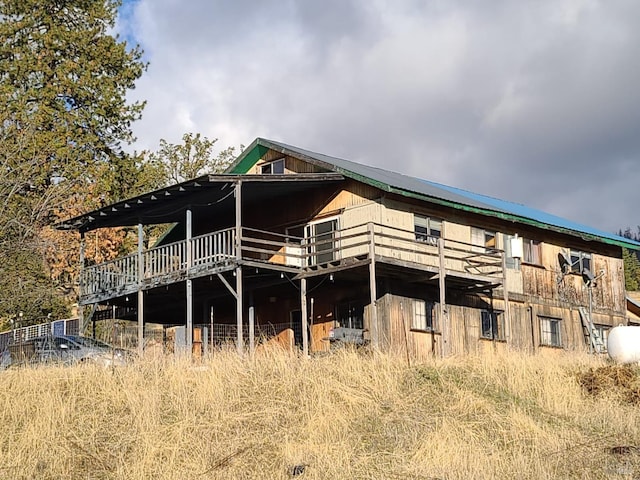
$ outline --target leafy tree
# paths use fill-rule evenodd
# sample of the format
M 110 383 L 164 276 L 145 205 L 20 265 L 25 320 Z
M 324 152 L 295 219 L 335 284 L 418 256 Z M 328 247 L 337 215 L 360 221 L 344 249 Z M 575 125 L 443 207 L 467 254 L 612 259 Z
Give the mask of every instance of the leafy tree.
M 235 147 L 229 147 L 216 154 L 214 152 L 214 147 L 218 139 L 211 139 L 194 133 L 185 133 L 182 137 L 182 144 L 171 144 L 164 139 L 160 139 L 160 150 L 149 154 L 149 162 L 157 177 L 158 187 L 174 183 L 179 183 L 207 173 L 220 173 L 228 167 L 234 158 Z
M 122 145 L 133 140 L 131 124 L 141 116 L 144 102 L 126 103 L 126 93 L 147 68 L 141 60 L 142 53 L 138 47 L 132 48 L 110 35 L 120 4 L 120 0 L 0 0 L 0 258 L 3 262 L 1 275 L 38 292 L 40 287 L 50 288 L 50 265 L 42 261 L 21 265 L 30 256 L 41 259 L 46 249 L 61 250 L 47 244 L 66 240 L 61 236 L 42 240 L 43 229 L 78 209 L 84 210 L 128 194 L 127 190 L 136 180 L 122 181 L 126 175 L 135 174 L 142 168 L 141 158 L 129 156 L 122 151 Z M 16 291 L 0 290 L 0 304 L 20 298 L 29 299 L 44 313 L 56 311 L 57 299 L 32 300 L 26 289 Z

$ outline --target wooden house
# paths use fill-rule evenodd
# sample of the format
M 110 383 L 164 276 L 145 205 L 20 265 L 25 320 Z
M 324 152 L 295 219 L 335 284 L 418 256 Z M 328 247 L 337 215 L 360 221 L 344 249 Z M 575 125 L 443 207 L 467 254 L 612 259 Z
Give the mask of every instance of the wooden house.
M 373 348 L 405 352 L 416 358 L 474 353 L 509 348 L 531 352 L 541 349 L 578 349 L 600 351 L 608 327 L 627 323 L 622 248 L 640 249 L 638 242 L 602 232 L 520 205 L 259 138 L 244 151 L 225 174 L 204 176 L 107 206 L 61 223 L 58 228 L 79 230 L 82 235 L 94 229 L 118 226 L 138 227 L 138 250 L 133 254 L 98 265 L 84 265 L 80 275 L 80 305 L 84 306 L 84 324 L 97 319 L 104 304 L 119 308 L 118 316 L 137 320 L 141 347 L 145 322 L 187 326 L 185 343 L 233 341 L 240 352 L 272 337 L 300 347 L 305 353 L 329 350 L 335 331 L 359 332 Z M 175 224 L 158 245 L 144 249 L 144 227 L 156 224 Z M 206 327 L 193 338 L 196 325 Z

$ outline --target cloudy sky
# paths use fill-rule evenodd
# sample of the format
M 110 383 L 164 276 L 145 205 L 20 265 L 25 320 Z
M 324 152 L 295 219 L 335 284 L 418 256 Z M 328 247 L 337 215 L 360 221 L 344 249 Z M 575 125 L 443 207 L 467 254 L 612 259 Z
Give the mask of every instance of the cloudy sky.
M 143 119 L 135 125 L 136 149 L 157 149 L 160 137 L 177 144 L 184 132 L 197 132 L 218 140 L 221 147 L 251 143 L 258 136 L 521 203 L 610 232 L 640 223 L 640 2 L 633 0 L 493 0 L 487 3 L 470 0 L 127 0 L 117 25 L 122 37 L 142 45 L 149 67 L 130 98 L 148 100 Z

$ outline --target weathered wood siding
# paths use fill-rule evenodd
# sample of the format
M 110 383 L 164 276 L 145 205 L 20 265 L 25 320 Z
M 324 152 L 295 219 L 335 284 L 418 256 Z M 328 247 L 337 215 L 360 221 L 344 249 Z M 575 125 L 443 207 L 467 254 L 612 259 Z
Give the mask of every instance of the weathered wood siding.
M 378 314 L 380 347 L 404 355 L 408 354 L 410 358 L 420 360 L 441 355 L 441 336 L 437 328 L 432 332 L 412 330 L 413 306 L 413 298 L 406 296 L 387 293 L 378 300 Z
M 524 294 L 532 298 L 550 302 L 560 302 L 577 306 L 589 307 L 589 292 L 582 279 L 581 275 L 572 273 L 564 275 L 561 272 L 557 253 L 568 250 L 546 243 L 542 243 L 542 266 L 537 266 L 522 264 Z M 624 275 L 622 259 L 592 254 L 592 270 L 595 275 L 604 272 L 596 286 L 592 288 L 592 307 L 595 313 L 607 314 L 615 316 L 623 315 L 626 308 L 626 300 L 624 286 Z
M 577 274 L 561 275 L 558 254 L 562 251 L 569 253 L 569 248 L 555 245 L 549 241 L 548 234 L 543 230 L 537 230 L 537 236 L 532 236 L 531 232 L 526 232 L 527 236 L 541 241 L 541 265 L 521 264 L 520 269 L 508 268 L 506 272 L 507 288 L 510 293 L 524 295 L 525 300 L 535 302 L 539 300 L 581 306 L 588 306 L 588 292 L 584 285 L 581 276 Z M 592 290 L 592 307 L 595 314 L 610 315 L 616 319 L 626 310 L 623 263 L 621 258 L 596 253 L 592 253 L 592 272 L 596 275 L 605 272 Z M 472 244 L 471 225 L 485 228 L 476 217 L 470 216 L 466 219 L 458 214 L 457 221 L 451 221 L 434 209 L 420 208 L 410 203 L 385 198 L 383 202 L 382 224 L 397 226 L 409 231 L 413 230 L 413 215 L 418 214 L 442 219 L 442 236 L 447 240 Z M 497 248 L 504 249 L 504 234 L 493 224 L 485 227 L 489 230 L 496 231 Z M 437 266 L 437 258 L 417 253 L 414 258 L 422 263 Z M 453 258 L 447 258 L 446 267 L 455 270 L 460 270 L 463 266 Z M 512 235 L 514 225 L 510 225 L 504 228 Z M 454 243 L 450 242 L 446 246 L 454 247 Z M 604 317 L 597 323 L 606 321 Z M 392 256 L 401 255 L 390 252 Z M 461 223 L 466 220 L 469 224 Z

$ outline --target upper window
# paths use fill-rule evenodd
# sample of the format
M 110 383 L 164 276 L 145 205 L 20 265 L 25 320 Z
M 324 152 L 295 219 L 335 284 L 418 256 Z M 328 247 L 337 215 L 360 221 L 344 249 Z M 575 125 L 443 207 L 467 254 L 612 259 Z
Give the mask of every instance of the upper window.
M 482 310 L 481 313 L 481 338 L 496 340 L 505 340 L 505 335 L 504 316 L 502 312 Z
M 426 242 L 433 244 L 437 244 L 437 238 L 441 238 L 442 226 L 442 220 L 416 214 L 414 216 L 414 226 L 415 238 L 417 241 Z
M 331 262 L 337 259 L 339 251 L 338 238 L 338 219 L 334 218 L 316 222 L 309 224 L 305 227 L 305 235 L 307 242 L 308 265 L 314 265 Z
M 560 319 L 547 317 L 539 316 L 540 330 L 540 344 L 542 345 L 559 347 L 562 346 L 560 328 Z
M 267 163 L 261 165 L 261 174 L 284 174 L 285 164 L 284 158 L 282 158 L 277 160 Z
M 413 313 L 411 325 L 411 330 L 432 331 L 434 328 L 434 303 L 419 299 L 413 299 L 412 303 L 413 309 Z
M 523 262 L 531 264 L 542 265 L 541 250 L 541 242 L 524 238 L 523 241 Z
M 472 250 L 481 253 L 495 253 L 496 245 L 496 232 L 473 227 L 472 226 L 471 233 L 471 242 L 473 246 Z
M 591 270 L 591 254 L 580 251 L 575 250 L 571 250 L 570 254 L 571 256 L 571 271 L 581 273 L 585 270 Z

